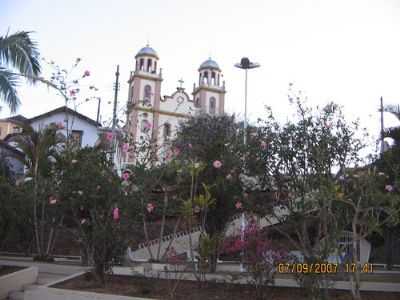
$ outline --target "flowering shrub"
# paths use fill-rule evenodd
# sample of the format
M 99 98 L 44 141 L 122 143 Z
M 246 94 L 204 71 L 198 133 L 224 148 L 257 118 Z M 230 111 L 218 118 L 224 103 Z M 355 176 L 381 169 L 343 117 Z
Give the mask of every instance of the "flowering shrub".
M 254 222 L 251 222 L 245 227 L 243 237 L 240 234 L 226 239 L 222 247 L 222 251 L 228 254 L 235 254 L 244 253 L 245 262 L 247 265 L 252 278 L 251 283 L 255 286 L 257 299 L 263 299 L 264 289 L 265 287 L 274 283 L 274 277 L 276 273 L 276 266 L 279 262 L 288 261 L 289 256 L 287 251 L 279 249 L 273 246 L 271 241 L 265 237 L 265 234 L 260 229 L 258 225 Z

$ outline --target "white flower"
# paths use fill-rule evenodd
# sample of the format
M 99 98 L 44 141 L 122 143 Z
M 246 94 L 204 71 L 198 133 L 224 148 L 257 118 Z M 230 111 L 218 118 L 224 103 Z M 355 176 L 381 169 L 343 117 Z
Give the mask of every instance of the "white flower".
M 80 195 L 83 195 L 83 191 L 79 190 L 77 193 Z

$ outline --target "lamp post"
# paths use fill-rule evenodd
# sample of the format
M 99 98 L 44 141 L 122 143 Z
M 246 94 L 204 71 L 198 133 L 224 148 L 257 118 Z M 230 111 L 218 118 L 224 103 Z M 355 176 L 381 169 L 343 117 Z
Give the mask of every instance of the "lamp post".
M 247 111 L 248 85 L 248 70 L 250 69 L 254 69 L 260 67 L 260 64 L 252 62 L 247 57 L 243 57 L 240 62 L 235 64 L 235 67 L 246 70 L 245 71 L 245 103 L 244 124 L 244 128 L 243 132 L 244 136 L 244 144 L 246 147 L 247 143 Z M 243 214 L 242 212 L 241 219 L 241 241 L 244 242 L 245 219 L 245 217 L 244 212 Z M 242 251 L 242 258 L 241 265 L 240 267 L 242 272 L 244 272 L 243 259 L 244 254 Z

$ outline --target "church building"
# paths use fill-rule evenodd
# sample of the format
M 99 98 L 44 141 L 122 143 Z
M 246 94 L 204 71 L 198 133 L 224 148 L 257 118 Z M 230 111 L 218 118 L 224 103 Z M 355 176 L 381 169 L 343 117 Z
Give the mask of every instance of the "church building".
M 216 62 L 210 58 L 202 63 L 198 69 L 198 83 L 193 85 L 193 90 L 190 96 L 181 85 L 176 91 L 168 96 L 161 96 L 161 87 L 163 79 L 162 74 L 162 70 L 159 66 L 159 57 L 156 51 L 148 45 L 138 52 L 135 57 L 135 69 L 131 72 L 129 80 L 129 88 L 127 110 L 127 121 L 125 129 L 127 134 L 130 138 L 130 145 L 136 145 L 146 140 L 156 141 L 158 159 L 161 161 L 165 160 L 166 150 L 177 129 L 179 122 L 200 113 L 207 113 L 213 115 L 219 115 L 224 113 L 225 87 L 225 83 L 222 79 L 222 73 L 220 68 Z M 125 160 L 126 164 L 134 163 L 135 158 L 133 153 L 129 153 Z

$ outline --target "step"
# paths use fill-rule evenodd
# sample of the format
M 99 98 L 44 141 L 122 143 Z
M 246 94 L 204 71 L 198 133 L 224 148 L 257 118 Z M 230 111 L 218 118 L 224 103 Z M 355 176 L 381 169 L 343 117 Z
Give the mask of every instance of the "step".
M 13 291 L 9 293 L 8 298 L 10 300 L 24 300 L 24 292 L 18 291 Z
M 27 285 L 23 287 L 23 291 L 33 290 L 38 288 L 39 287 L 41 286 L 37 284 L 33 284 L 31 285 Z

